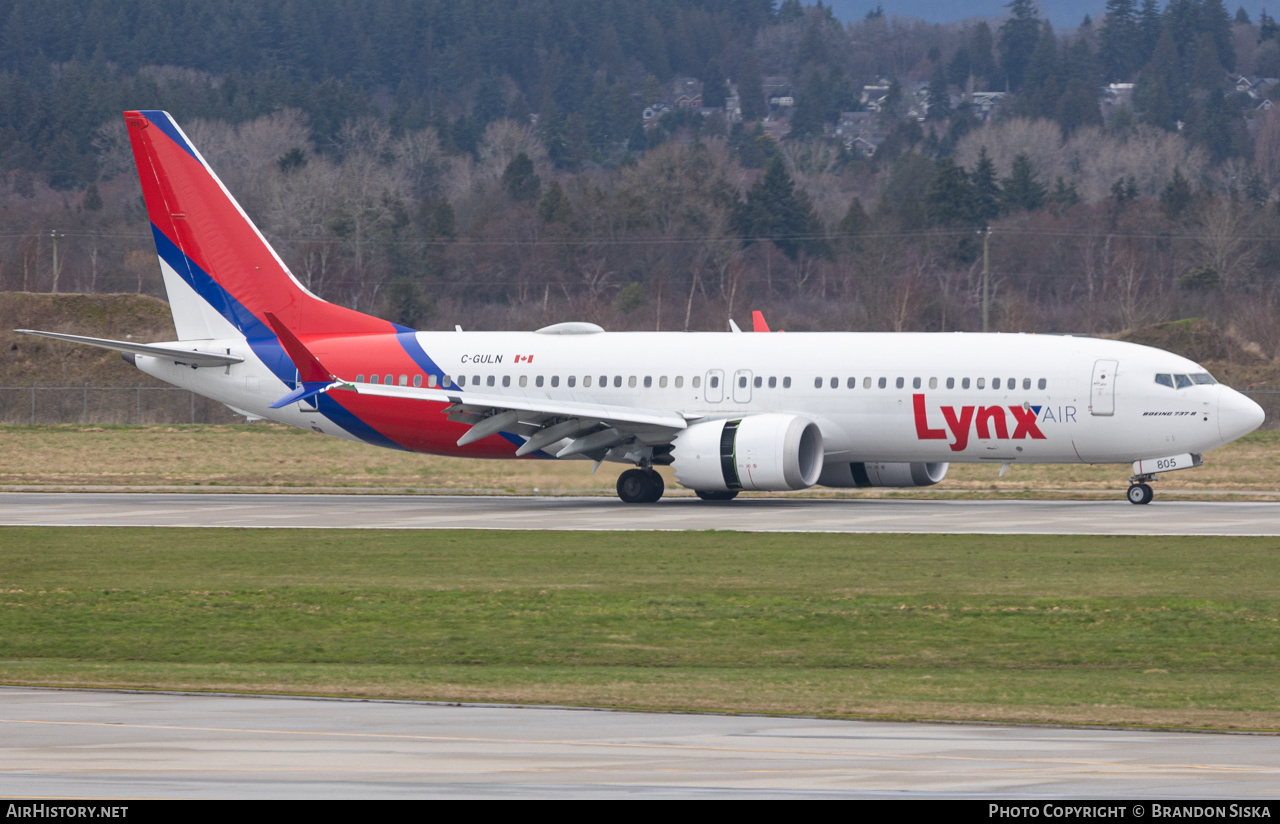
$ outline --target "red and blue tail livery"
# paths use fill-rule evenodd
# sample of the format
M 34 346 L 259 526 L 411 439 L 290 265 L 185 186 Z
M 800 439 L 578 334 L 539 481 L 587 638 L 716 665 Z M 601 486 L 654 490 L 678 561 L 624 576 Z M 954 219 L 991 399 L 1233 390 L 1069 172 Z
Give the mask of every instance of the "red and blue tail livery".
M 462 457 L 570 459 L 625 464 L 616 488 L 627 503 L 657 502 L 664 494 L 665 478 L 654 467 L 671 466 L 676 480 L 705 500 L 730 500 L 744 490 L 785 491 L 810 487 L 921 486 L 941 482 L 952 462 L 998 463 L 1001 473 L 1020 463 L 1132 463 L 1128 499 L 1141 505 L 1153 499 L 1150 483 L 1161 472 L 1200 466 L 1203 453 L 1256 429 L 1264 418 L 1256 403 L 1216 381 L 1196 363 L 1161 350 L 1121 342 L 1064 336 L 999 334 L 772 333 L 761 312 L 753 313 L 753 333 L 718 333 L 606 332 L 595 324 L 567 321 L 530 332 L 420 332 L 322 300 L 301 285 L 171 116 L 162 110 L 124 112 L 178 340 L 143 344 L 29 330 L 20 331 L 119 351 L 140 370 L 226 404 L 239 412 L 377 446 Z

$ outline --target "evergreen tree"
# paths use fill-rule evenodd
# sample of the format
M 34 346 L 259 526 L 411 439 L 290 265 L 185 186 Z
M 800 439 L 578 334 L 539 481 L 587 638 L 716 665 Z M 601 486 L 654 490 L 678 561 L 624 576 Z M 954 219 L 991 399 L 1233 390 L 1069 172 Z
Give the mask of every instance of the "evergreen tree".
M 1251 25 L 1251 20 L 1249 14 L 1241 4 L 1237 10 L 1234 21 L 1235 25 L 1242 26 L 1246 26 Z
M 504 189 L 512 199 L 518 203 L 529 202 L 537 199 L 540 187 L 540 177 L 535 174 L 533 163 L 525 152 L 521 152 L 511 160 L 504 171 L 502 178 Z
M 972 70 L 969 49 L 967 45 L 962 44 L 955 52 L 947 65 L 946 79 L 949 84 L 958 87 L 963 91 L 966 86 Z
M 927 119 L 933 121 L 940 121 L 948 119 L 951 114 L 951 105 L 946 74 L 942 66 L 938 63 L 928 89 L 928 100 Z
M 816 214 L 803 192 L 798 192 L 780 157 L 775 156 L 769 165 L 763 178 L 751 187 L 744 201 L 739 202 L 734 214 L 734 224 L 741 237 L 748 243 L 770 240 L 785 254 L 794 261 L 802 251 L 812 254 L 826 254 L 829 250 Z
M 702 98 L 703 106 L 709 108 L 723 108 L 725 105 L 727 89 L 725 76 L 719 60 L 713 57 L 708 62 L 702 76 Z
M 768 112 L 768 106 L 764 96 L 762 80 L 758 60 L 754 51 L 748 51 L 743 59 L 738 78 L 738 91 L 743 121 L 752 121 L 762 119 Z
M 1163 213 L 1171 220 L 1176 220 L 1191 203 L 1193 196 L 1191 185 L 1181 173 L 1179 168 L 1175 166 L 1173 177 L 1160 193 L 1159 200 Z
M 1136 0 L 1108 0 L 1101 38 L 1099 58 L 1102 66 L 1103 79 L 1107 81 L 1125 81 L 1135 73 L 1141 64 L 1137 62 L 1141 55 L 1141 35 Z
M 1145 65 L 1152 57 L 1163 31 L 1163 18 L 1159 7 L 1158 0 L 1143 0 L 1139 18 L 1139 27 L 1141 42 L 1140 59 L 1136 62 L 1140 65 Z
M 1175 129 L 1177 120 L 1183 115 L 1186 103 L 1186 95 L 1182 77 L 1181 66 L 1171 33 L 1167 31 L 1162 34 L 1150 61 L 1143 68 L 1135 94 L 1135 102 L 1142 113 L 1144 122 L 1169 130 Z
M 567 223 L 571 215 L 571 207 L 568 199 L 558 181 L 553 180 L 546 189 L 538 205 L 539 218 L 545 223 Z
M 998 48 L 1000 53 L 1001 66 L 1010 90 L 1019 90 L 1022 85 L 1025 73 L 1040 37 L 1040 21 L 1038 17 L 1034 0 L 1011 0 L 1006 6 L 1012 16 L 1001 25 Z
M 926 207 L 930 226 L 968 225 L 975 221 L 974 208 L 974 187 L 967 173 L 948 156 L 938 159 L 936 170 L 926 195 Z
M 1060 61 L 1058 55 L 1057 40 L 1050 23 L 1046 20 L 1042 25 L 1040 35 L 1023 74 L 1022 91 L 1018 107 L 1024 115 L 1034 118 L 1053 118 L 1058 100 L 1062 93 Z
M 1002 193 L 998 184 L 995 166 L 984 145 L 980 149 L 979 159 L 971 175 L 973 190 L 973 209 L 975 221 L 985 224 L 998 217 L 1002 197 Z
M 1268 40 L 1275 40 L 1280 39 L 1280 27 L 1272 17 L 1263 9 L 1260 14 L 1258 43 L 1261 43 Z
M 1039 209 L 1044 203 L 1046 193 L 1045 187 L 1036 180 L 1036 174 L 1029 158 L 1026 154 L 1018 154 L 1013 161 L 1010 177 L 1003 181 L 1003 201 L 1005 209 L 1010 212 L 1024 210 L 1029 211 Z
M 981 21 L 973 27 L 969 40 L 968 50 L 971 72 L 977 78 L 984 79 L 987 89 L 997 81 L 999 73 L 994 56 L 993 36 L 989 26 L 985 21 Z
M 797 98 L 790 117 L 791 129 L 790 135 L 798 139 L 821 137 L 824 132 L 824 120 L 827 108 L 827 87 L 818 71 L 813 71 Z

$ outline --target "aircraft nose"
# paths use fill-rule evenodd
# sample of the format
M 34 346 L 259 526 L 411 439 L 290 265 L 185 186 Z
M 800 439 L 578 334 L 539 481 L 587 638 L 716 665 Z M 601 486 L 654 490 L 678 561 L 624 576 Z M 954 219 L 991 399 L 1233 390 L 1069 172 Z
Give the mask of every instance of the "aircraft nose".
M 1219 396 L 1218 424 L 1221 438 L 1224 443 L 1234 440 L 1257 429 L 1265 420 L 1265 413 L 1261 406 L 1241 393 L 1227 387 L 1223 386 Z

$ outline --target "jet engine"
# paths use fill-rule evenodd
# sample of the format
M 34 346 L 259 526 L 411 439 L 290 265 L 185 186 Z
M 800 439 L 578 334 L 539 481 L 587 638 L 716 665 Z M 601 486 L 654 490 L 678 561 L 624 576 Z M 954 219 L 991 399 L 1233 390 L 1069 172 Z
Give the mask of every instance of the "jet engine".
M 943 462 L 884 463 L 878 462 L 839 462 L 826 464 L 818 481 L 820 485 L 831 487 L 918 487 L 936 485 L 945 477 L 950 464 Z
M 758 490 L 783 491 L 804 489 L 816 483 L 823 470 L 823 438 L 818 425 L 805 417 L 784 414 L 761 414 L 737 420 L 718 420 L 695 424 L 682 431 L 673 441 L 671 457 L 677 480 L 684 486 L 701 491 Z

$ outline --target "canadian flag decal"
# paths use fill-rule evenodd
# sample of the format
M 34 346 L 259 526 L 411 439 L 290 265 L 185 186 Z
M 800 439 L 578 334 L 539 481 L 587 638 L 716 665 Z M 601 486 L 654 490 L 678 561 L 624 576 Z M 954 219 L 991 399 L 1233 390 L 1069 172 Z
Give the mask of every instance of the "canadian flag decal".
M 515 363 L 531 363 L 533 359 L 534 355 L 515 355 Z

